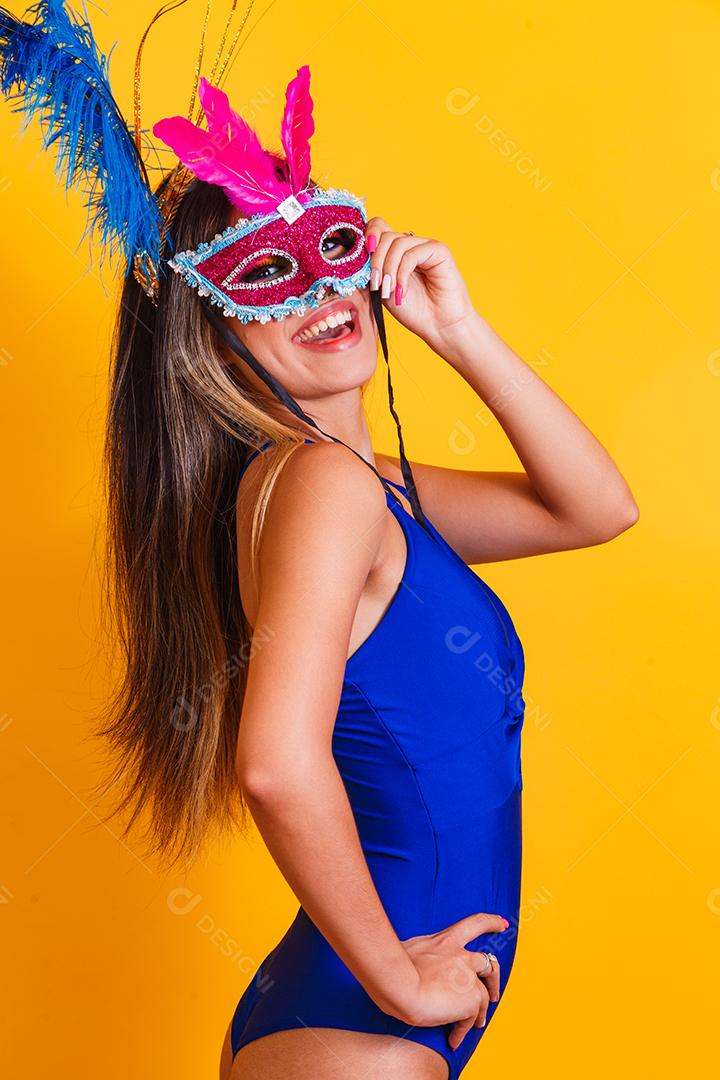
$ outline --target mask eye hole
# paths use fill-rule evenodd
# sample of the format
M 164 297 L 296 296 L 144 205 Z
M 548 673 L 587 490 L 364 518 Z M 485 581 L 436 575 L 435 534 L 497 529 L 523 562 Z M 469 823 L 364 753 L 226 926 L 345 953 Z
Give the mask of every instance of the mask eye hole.
M 356 257 L 360 245 L 364 236 L 361 230 L 354 224 L 347 222 L 340 222 L 329 227 L 323 234 L 319 243 L 319 252 L 326 261 L 336 264 L 346 262 Z
M 239 263 L 222 282 L 222 287 L 229 291 L 273 286 L 294 276 L 298 270 L 298 264 L 294 258 L 282 250 L 269 248 L 254 252 Z

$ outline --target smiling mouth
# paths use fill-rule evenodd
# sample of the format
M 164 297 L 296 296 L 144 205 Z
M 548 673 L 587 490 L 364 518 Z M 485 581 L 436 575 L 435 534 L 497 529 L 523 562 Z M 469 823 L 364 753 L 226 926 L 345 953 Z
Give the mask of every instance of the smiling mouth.
M 305 328 L 293 337 L 294 342 L 300 344 L 320 344 L 324 342 L 337 341 L 343 338 L 351 336 L 355 329 L 355 318 L 352 311 L 348 308 L 347 310 L 338 310 L 317 321 L 309 327 Z

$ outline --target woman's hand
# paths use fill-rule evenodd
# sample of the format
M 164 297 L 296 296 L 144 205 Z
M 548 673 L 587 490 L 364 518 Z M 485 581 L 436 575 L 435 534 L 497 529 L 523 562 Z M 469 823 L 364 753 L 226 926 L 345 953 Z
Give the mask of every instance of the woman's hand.
M 437 933 L 409 938 L 402 942 L 418 974 L 417 986 L 409 993 L 400 1018 L 416 1026 L 432 1026 L 449 1023 L 455 1024 L 449 1036 L 450 1046 L 455 1050 L 472 1027 L 481 1027 L 485 1024 L 488 1004 L 499 1000 L 499 964 L 495 960 L 489 970 L 485 951 L 475 952 L 464 947 L 480 935 L 504 931 L 510 924 L 499 915 L 478 913 L 466 917 Z
M 435 351 L 443 356 L 443 348 L 450 343 L 453 335 L 471 322 L 477 315 L 471 301 L 464 281 L 447 246 L 439 241 L 392 231 L 384 219 L 373 216 L 366 225 L 366 244 L 371 254 L 371 275 L 370 288 L 379 288 L 386 306 L 400 323 L 423 339 Z

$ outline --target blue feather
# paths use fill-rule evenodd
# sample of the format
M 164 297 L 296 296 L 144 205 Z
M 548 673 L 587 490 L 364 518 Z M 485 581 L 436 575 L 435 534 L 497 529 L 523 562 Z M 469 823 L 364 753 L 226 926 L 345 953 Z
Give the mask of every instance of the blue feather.
M 121 253 L 129 270 L 136 256 L 146 272 L 151 264 L 158 268 L 163 240 L 162 218 L 157 200 L 152 192 L 144 165 L 129 128 L 115 100 L 109 84 L 109 58 L 100 52 L 88 22 L 68 10 L 62 0 L 43 0 L 25 13 L 34 21 L 20 21 L 0 6 L 0 90 L 25 116 L 24 128 L 36 116 L 43 132 L 43 148 L 55 150 L 57 171 L 64 179 L 66 191 L 74 187 L 82 193 L 88 214 L 87 233 L 95 231 L 112 257 Z

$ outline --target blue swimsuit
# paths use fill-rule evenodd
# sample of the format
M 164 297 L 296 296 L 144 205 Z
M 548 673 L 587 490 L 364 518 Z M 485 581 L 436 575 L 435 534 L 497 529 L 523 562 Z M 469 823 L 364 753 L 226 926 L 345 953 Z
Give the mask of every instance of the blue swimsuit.
M 469 949 L 493 952 L 499 959 L 501 999 L 515 957 L 521 885 L 521 734 L 525 705 L 522 695 L 525 655 L 507 608 L 428 522 L 432 535 L 386 491 L 388 506 L 402 527 L 408 552 L 401 583 L 378 625 L 348 659 L 332 742 L 333 756 L 345 785 L 368 865 L 383 906 L 400 939 L 433 933 L 468 915 L 482 911 L 507 917 L 511 926 L 503 932 L 483 935 L 466 944 Z M 261 964 L 238 1004 L 230 1029 L 233 1057 L 242 1046 L 269 1033 L 300 1027 L 326 1027 L 390 1035 L 421 1043 L 437 1051 L 448 1063 L 448 1080 L 456 1080 L 475 1050 L 499 1003 L 489 1003 L 485 1028 L 472 1028 L 455 1051 L 447 1043 L 452 1024 L 414 1028 L 380 1010 L 301 908 L 286 933 Z

